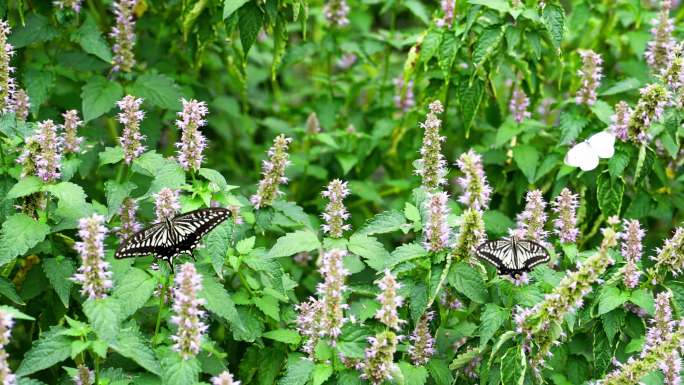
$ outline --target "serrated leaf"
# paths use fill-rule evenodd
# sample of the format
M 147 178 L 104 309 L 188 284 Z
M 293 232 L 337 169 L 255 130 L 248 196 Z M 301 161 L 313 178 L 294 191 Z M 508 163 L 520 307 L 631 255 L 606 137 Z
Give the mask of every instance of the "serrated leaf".
M 51 285 L 66 308 L 69 307 L 70 292 L 73 285 L 71 278 L 74 274 L 76 270 L 74 262 L 70 259 L 64 258 L 48 258 L 43 260 L 43 270 Z
M 115 181 L 111 180 L 106 182 L 105 183 L 105 193 L 107 201 L 108 215 L 110 218 L 118 212 L 125 198 L 130 197 L 131 192 L 137 187 L 134 183 L 130 182 L 119 183 Z
M 655 301 L 653 297 L 653 293 L 646 289 L 637 289 L 630 293 L 629 301 L 638 306 L 644 309 L 649 315 L 653 315 L 655 312 Z
M 42 71 L 35 69 L 30 69 L 26 72 L 25 72 L 23 77 L 27 93 L 30 99 L 31 107 L 31 113 L 35 115 L 38 113 L 40 107 L 48 98 L 55 84 L 55 74 L 44 70 Z
M 247 55 L 251 47 L 256 40 L 258 34 L 262 26 L 264 16 L 256 1 L 252 1 L 247 3 L 238 9 L 240 37 L 244 54 Z
M 627 292 L 623 292 L 619 289 L 615 287 L 607 286 L 609 287 L 603 287 L 599 295 L 599 301 L 598 314 L 601 315 L 607 313 L 616 308 L 623 305 L 630 298 L 630 294 Z
M 510 310 L 498 306 L 494 304 L 486 304 L 485 309 L 480 316 L 481 322 L 479 329 L 480 337 L 480 349 L 483 349 L 486 344 L 489 341 L 511 316 Z
M 118 163 L 124 159 L 124 153 L 122 147 L 106 147 L 103 151 L 98 154 L 100 166 L 105 165 Z
M 84 51 L 95 56 L 108 63 L 112 63 L 112 52 L 106 41 L 101 34 L 93 18 L 88 15 L 81 26 L 75 34 L 76 40 Z
M 162 373 L 160 365 L 156 358 L 154 353 L 149 347 L 149 342 L 142 336 L 137 327 L 130 326 L 122 329 L 116 341 L 111 346 L 115 351 L 123 356 L 132 360 L 148 371 L 157 375 L 161 375 Z
M 254 236 L 248 238 L 240 240 L 236 245 L 236 250 L 240 254 L 245 255 L 249 253 L 254 247 L 256 239 Z
M 468 132 L 476 117 L 484 95 L 484 82 L 478 78 L 470 80 L 466 78 L 462 78 L 458 85 L 457 92 L 459 110 L 460 110 L 467 133 Z
M 448 276 L 448 282 L 458 291 L 473 301 L 480 303 L 486 303 L 488 299 L 488 293 L 484 281 L 477 271 L 476 271 L 466 263 L 462 262 L 452 266 Z
M 635 78 L 628 78 L 617 82 L 610 87 L 603 91 L 598 94 L 604 96 L 614 95 L 639 88 L 641 84 L 639 80 Z
M 551 38 L 552 43 L 556 49 L 560 49 L 564 34 L 565 12 L 562 6 L 558 4 L 551 3 L 544 7 L 542 17 L 543 15 L 544 24 Z
M 299 230 L 294 232 L 286 234 L 278 239 L 273 247 L 269 252 L 267 256 L 269 258 L 276 258 L 294 255 L 295 253 L 306 252 L 318 249 L 321 245 L 315 233 L 310 230 Z
M 199 362 L 195 357 L 187 360 L 181 358 L 179 354 L 172 352 L 162 359 L 161 364 L 161 371 L 162 383 L 165 385 L 185 385 L 197 383 L 201 367 Z
M 298 354 L 292 354 L 288 357 L 285 375 L 279 380 L 278 385 L 305 385 L 310 378 L 315 366 L 313 362 L 304 358 L 304 357 Z
M 568 112 L 560 114 L 560 125 L 561 135 L 560 144 L 569 144 L 575 141 L 581 132 L 584 127 L 588 124 L 588 120 L 583 116 L 580 115 L 573 112 Z
M 7 193 L 5 199 L 14 199 L 30 195 L 37 192 L 41 189 L 44 184 L 40 178 L 30 175 L 32 176 L 25 176 L 14 185 Z
M 152 296 L 156 288 L 156 280 L 143 270 L 131 266 L 121 278 L 117 277 L 115 287 L 112 296 L 118 299 L 121 311 L 120 315 L 121 319 L 127 318 L 135 313 L 139 309 L 145 305 Z
M 51 367 L 69 358 L 71 351 L 71 339 L 61 333 L 65 330 L 63 327 L 55 327 L 42 334 L 39 340 L 34 342 L 31 348 L 25 355 L 19 367 L 16 372 L 16 376 L 26 376 Z
M 602 173 L 599 177 L 597 183 L 597 195 L 598 205 L 601 211 L 606 217 L 614 215 L 619 215 L 621 207 L 625 186 L 621 179 L 622 178 L 612 178 L 606 173 Z
M 216 191 L 226 191 L 230 189 L 224 176 L 216 170 L 208 168 L 200 168 L 199 174 L 215 185 L 216 185 L 217 189 Z
M 208 274 L 203 274 L 203 288 L 199 296 L 206 300 L 205 306 L 207 310 L 221 317 L 230 324 L 232 328 L 236 329 L 243 332 L 246 330 L 241 318 L 238 313 L 233 300 L 231 297 L 221 284 Z
M 298 332 L 294 330 L 286 329 L 276 329 L 263 333 L 263 337 L 277 341 L 289 344 L 298 345 L 301 340 L 301 338 Z
M 534 183 L 535 179 L 535 174 L 539 161 L 540 155 L 536 148 L 530 145 L 519 145 L 513 148 L 513 157 L 518 167 L 526 177 L 529 183 Z
M 2 226 L 0 234 L 0 266 L 7 264 L 19 256 L 24 254 L 31 248 L 45 239 L 50 230 L 49 226 L 43 223 L 40 223 L 34 219 L 24 214 L 14 214 L 6 219 Z
M 376 215 L 363 226 L 357 233 L 365 235 L 383 234 L 399 230 L 406 223 L 404 215 L 401 212 L 394 210 L 382 212 Z
M 163 74 L 146 74 L 138 77 L 133 85 L 131 86 L 130 93 L 135 96 L 141 97 L 146 101 L 158 107 L 173 110 L 177 110 L 181 108 L 181 94 L 179 86 L 175 83 L 173 79 Z
M 16 304 L 20 305 L 24 305 L 25 303 L 19 295 L 16 290 L 14 284 L 10 281 L 4 278 L 0 277 L 0 295 L 4 296 Z
M 429 372 L 431 376 L 434 380 L 437 385 L 451 385 L 454 380 L 446 362 L 440 359 L 433 358 L 428 362 L 427 367 Z
M 327 364 L 316 364 L 316 365 L 313 371 L 312 378 L 312 385 L 320 385 L 324 384 L 333 373 L 333 369 L 331 365 Z
M 385 262 L 389 259 L 390 255 L 379 241 L 374 238 L 359 234 L 355 234 L 350 237 L 348 246 L 349 251 L 362 257 L 368 266 L 377 271 L 382 271 L 385 267 Z
M 83 120 L 87 122 L 99 117 L 104 114 L 108 113 L 123 96 L 123 89 L 119 83 L 112 81 L 100 76 L 94 76 L 83 86 L 81 95 L 82 101 Z
M 223 15 L 222 14 L 223 19 L 225 19 L 232 15 L 233 13 L 249 1 L 250 0 L 224 0 Z
M 273 203 L 272 207 L 290 219 L 309 228 L 312 228 L 311 222 L 308 216 L 302 207 L 293 202 L 289 202 L 282 200 L 278 200 Z
M 475 67 L 479 67 L 485 60 L 491 56 L 493 52 L 497 49 L 504 35 L 504 28 L 501 26 L 494 26 L 486 29 L 481 33 L 475 44 L 472 55 L 472 60 Z
M 423 385 L 427 382 L 428 374 L 427 369 L 423 366 L 414 366 L 407 362 L 403 361 L 399 363 L 399 367 L 402 373 L 406 385 Z
M 100 339 L 111 344 L 115 341 L 119 332 L 122 310 L 121 305 L 117 299 L 110 297 L 102 299 L 90 299 L 85 301 L 83 305 L 83 311 L 86 315 L 90 324 Z
M 502 383 L 514 385 L 523 385 L 527 366 L 524 351 L 519 347 L 515 346 L 508 349 L 501 359 L 501 375 Z
M 516 225 L 508 216 L 503 213 L 499 211 L 495 210 L 488 210 L 483 214 L 483 218 L 485 225 L 486 231 L 492 233 L 496 235 L 502 235 L 507 234 L 509 229 Z
M 37 42 L 43 42 L 51 40 L 59 35 L 58 31 L 51 25 L 48 18 L 36 12 L 30 12 L 26 18 L 25 23 L 21 24 L 14 28 L 8 38 L 8 42 L 16 49 L 18 49 Z
M 482 5 L 501 12 L 510 12 L 510 7 L 509 3 L 505 0 L 468 0 L 468 4 L 478 5 Z
M 386 262 L 385 266 L 389 268 L 393 267 L 401 263 L 426 256 L 428 253 L 423 246 L 417 243 L 408 243 L 398 247 L 391 253 L 390 257 Z
M 58 199 L 56 214 L 69 222 L 69 228 L 75 227 L 78 219 L 88 216 L 93 212 L 92 208 L 86 203 L 86 195 L 82 187 L 71 182 L 61 182 L 47 187 L 47 191 Z
M 279 304 L 277 299 L 269 295 L 265 295 L 267 296 L 253 298 L 252 300 L 255 306 L 260 310 L 266 315 L 277 321 L 280 321 L 280 309 Z

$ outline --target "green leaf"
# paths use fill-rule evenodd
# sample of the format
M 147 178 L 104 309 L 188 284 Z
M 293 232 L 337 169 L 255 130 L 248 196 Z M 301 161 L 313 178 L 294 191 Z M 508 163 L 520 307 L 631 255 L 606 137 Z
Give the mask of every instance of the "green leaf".
M 54 73 L 43 70 L 30 69 L 26 72 L 25 72 L 23 77 L 27 93 L 30 99 L 31 107 L 31 111 L 34 115 L 38 113 L 40 107 L 44 102 L 48 100 L 50 94 L 55 85 L 55 77 Z
M 199 173 L 202 176 L 210 182 L 214 184 L 217 188 L 209 187 L 214 191 L 228 191 L 230 188 L 224 176 L 216 170 L 208 168 L 200 168 Z
M 494 26 L 486 29 L 482 32 L 475 44 L 472 55 L 472 61 L 475 67 L 479 67 L 485 60 L 489 58 L 498 47 L 504 35 L 504 30 L 503 26 Z
M 301 338 L 298 332 L 293 330 L 287 329 L 275 329 L 277 330 L 272 330 L 265 333 L 262 336 L 270 339 L 288 344 L 299 345 Z
M 66 308 L 69 307 L 70 292 L 73 285 L 71 278 L 74 274 L 76 269 L 74 263 L 71 259 L 63 258 L 48 258 L 43 260 L 43 270 L 51 285 Z
M 612 344 L 614 338 L 621 329 L 624 322 L 625 316 L 625 312 L 620 309 L 616 309 L 601 316 L 602 323 L 604 331 L 608 339 Z
M 290 219 L 309 228 L 312 228 L 311 222 L 308 215 L 307 215 L 302 207 L 293 202 L 289 202 L 282 200 L 276 200 L 272 205 L 272 207 Z
M 558 4 L 551 3 L 544 7 L 543 14 L 544 23 L 551 38 L 553 44 L 556 49 L 560 49 L 564 34 L 565 12 L 562 6 Z
M 533 183 L 535 180 L 535 174 L 539 161 L 540 155 L 536 148 L 530 145 L 519 145 L 513 148 L 513 158 L 520 169 L 527 178 L 529 183 Z
M 321 244 L 317 237 L 316 233 L 310 230 L 300 230 L 286 234 L 278 239 L 273 247 L 269 252 L 267 256 L 269 258 L 276 258 L 294 255 L 296 253 L 312 251 L 319 248 Z
M 569 144 L 575 141 L 581 132 L 584 127 L 588 124 L 588 120 L 583 116 L 580 115 L 573 112 L 568 112 L 560 114 L 560 125 L 561 135 L 560 144 Z
M 34 219 L 24 214 L 14 214 L 6 219 L 2 226 L 0 234 L 0 266 L 7 264 L 19 256 L 23 255 L 31 248 L 45 239 L 50 230 L 49 226 L 43 223 L 39 223 Z
M 606 369 L 610 366 L 613 355 L 609 340 L 600 325 L 596 324 L 591 332 L 593 339 L 592 349 L 594 361 L 595 369 L 599 376 L 604 376 Z
M 165 385 L 182 385 L 195 384 L 197 383 L 201 368 L 200 362 L 195 357 L 187 360 L 182 359 L 178 353 L 171 352 L 161 360 L 161 371 L 162 383 Z
M 16 372 L 16 376 L 26 376 L 51 367 L 69 358 L 71 351 L 71 339 L 62 333 L 65 329 L 62 327 L 53 327 L 48 331 L 43 333 L 38 341 L 34 342 L 30 350 L 26 353 L 19 367 Z
M 0 311 L 1 311 L 8 314 L 13 317 L 11 318 L 17 319 L 33 321 L 35 321 L 35 318 L 23 313 L 15 308 L 7 305 L 0 305 Z
M 130 267 L 122 277 L 117 277 L 112 296 L 117 299 L 120 306 L 120 315 L 121 319 L 127 318 L 135 313 L 139 309 L 145 305 L 152 296 L 156 288 L 156 279 L 144 271 L 138 268 Z
M 111 344 L 115 341 L 119 332 L 122 310 L 121 305 L 117 299 L 110 297 L 102 299 L 90 299 L 85 301 L 83 305 L 83 311 L 87 317 L 91 325 L 100 339 Z
M 149 342 L 141 334 L 136 326 L 132 325 L 122 329 L 116 341 L 111 346 L 115 351 L 123 356 L 132 360 L 148 371 L 157 375 L 161 375 L 162 373 L 160 365 L 156 358 L 154 353 L 149 347 Z
M 391 268 L 401 263 L 426 256 L 428 253 L 423 247 L 423 246 L 417 243 L 409 243 L 400 246 L 395 249 L 391 254 L 389 259 L 387 259 L 385 266 Z
M 95 56 L 108 63 L 112 63 L 112 52 L 106 41 L 101 34 L 93 18 L 88 15 L 79 29 L 75 34 L 75 40 L 77 41 L 84 51 Z
M 630 160 L 629 155 L 623 152 L 617 151 L 614 155 L 608 162 L 608 170 L 611 176 L 615 178 L 622 175 Z
M 485 305 L 485 309 L 480 315 L 481 323 L 479 328 L 480 338 L 480 349 L 483 349 L 487 343 L 505 323 L 511 316 L 510 310 L 498 306 L 490 303 Z
M 403 375 L 404 379 L 406 385 L 424 385 L 427 381 L 428 373 L 427 369 L 423 366 L 414 366 L 407 362 L 403 361 L 399 363 L 399 367 Z
M 37 192 L 41 190 L 41 189 L 44 184 L 40 178 L 30 175 L 32 176 L 27 176 L 18 181 L 7 193 L 5 199 L 14 199 L 30 195 Z
M 427 367 L 429 372 L 431 376 L 434 380 L 437 385 L 451 385 L 454 380 L 452 375 L 445 361 L 439 359 L 433 358 L 428 362 Z
M 232 224 L 228 222 L 224 222 L 204 237 L 204 242 L 205 248 L 201 251 L 208 254 L 215 272 L 219 277 L 223 277 L 223 268 L 227 251 L 230 246 Z
M 99 158 L 99 162 L 100 166 L 105 165 L 118 163 L 124 159 L 124 154 L 122 148 L 117 146 L 118 147 L 106 147 L 103 151 L 98 154 Z
M 131 94 L 142 98 L 147 102 L 151 103 L 156 106 L 164 109 L 177 110 L 181 109 L 181 94 L 179 86 L 175 83 L 173 79 L 163 74 L 146 74 L 138 77 L 135 82 L 131 87 L 130 92 Z
M 25 303 L 19 295 L 16 290 L 14 284 L 10 281 L 4 278 L 0 277 L 0 294 L 4 296 L 13 302 L 19 305 L 24 305 Z
M 332 365 L 328 364 L 316 364 L 316 365 L 313 371 L 312 378 L 312 385 L 320 385 L 324 384 L 333 373 Z
M 610 87 L 604 91 L 600 92 L 599 95 L 606 96 L 613 95 L 637 89 L 641 86 L 641 84 L 638 79 L 634 78 L 628 78 L 617 82 Z
M 229 323 L 234 330 L 236 329 L 242 332 L 246 332 L 246 328 L 241 319 L 238 313 L 233 300 L 229 294 L 219 282 L 209 274 L 203 274 L 203 288 L 199 296 L 205 299 L 206 303 L 205 304 L 206 309 L 222 318 Z
M 503 213 L 499 211 L 495 210 L 488 210 L 483 214 L 483 218 L 485 225 L 486 231 L 492 233 L 496 235 L 502 235 L 507 234 L 509 229 L 515 226 L 515 223 L 507 216 Z
M 288 357 L 285 375 L 279 380 L 278 385 L 305 385 L 310 378 L 315 366 L 313 362 L 304 358 L 303 356 L 296 354 L 290 354 Z
M 501 378 L 503 384 L 512 385 L 523 385 L 525 377 L 526 366 L 525 352 L 519 347 L 515 346 L 508 349 L 501 359 Z
M 280 309 L 279 304 L 277 299 L 269 295 L 266 295 L 262 297 L 257 297 L 253 298 L 253 302 L 259 310 L 276 321 L 280 321 Z
M 71 182 L 61 182 L 57 184 L 48 186 L 46 190 L 58 199 L 57 209 L 55 213 L 69 222 L 69 228 L 76 227 L 76 223 L 78 219 L 88 216 L 92 213 L 92 208 L 86 202 L 86 195 L 82 187 Z
M 601 315 L 607 313 L 616 308 L 623 305 L 630 297 L 629 292 L 622 292 L 616 287 L 609 286 L 607 287 L 603 287 L 600 293 L 599 298 L 599 302 L 598 315 Z
M 406 223 L 404 215 L 401 212 L 394 210 L 382 212 L 376 215 L 364 225 L 365 226 L 356 233 L 364 235 L 383 234 L 399 230 Z
M 237 252 L 242 255 L 250 254 L 248 253 L 252 251 L 255 245 L 256 238 L 253 236 L 248 238 L 238 241 L 235 247 Z
M 468 132 L 476 117 L 484 94 L 484 82 L 478 78 L 470 79 L 462 78 L 458 85 L 457 91 L 458 105 L 467 132 Z
M 130 197 L 132 191 L 137 187 L 134 183 L 130 182 L 119 183 L 110 179 L 109 181 L 105 182 L 105 193 L 107 201 L 108 216 L 110 218 L 118 212 L 125 198 Z
M 473 301 L 480 303 L 486 303 L 488 300 L 488 293 L 484 282 L 479 273 L 466 263 L 462 262 L 452 266 L 448 276 L 448 282 L 458 291 Z
M 511 8 L 509 4 L 506 0 L 468 0 L 468 3 L 474 5 L 482 5 L 495 10 L 502 12 L 509 12 Z
M 123 96 L 123 89 L 119 83 L 107 79 L 101 76 L 94 76 L 83 86 L 81 95 L 82 103 L 83 118 L 85 122 L 92 120 L 110 111 Z
M 601 211 L 606 217 L 614 215 L 619 215 L 623 197 L 625 186 L 621 178 L 612 178 L 606 173 L 602 173 L 599 177 L 597 183 L 597 195 L 598 205 Z
M 655 311 L 655 301 L 653 297 L 653 293 L 646 289 L 637 289 L 630 294 L 629 301 L 638 306 L 644 309 L 650 315 L 654 315 Z
M 244 55 L 246 56 L 255 41 L 262 26 L 264 16 L 256 1 L 250 1 L 238 9 L 240 37 Z
M 232 15 L 232 14 L 250 0 L 224 0 L 223 17 L 223 19 L 225 19 Z
M 419 19 L 425 24 L 428 25 L 430 22 L 430 17 L 426 8 L 420 1 L 416 0 L 408 0 L 402 3 L 405 7 L 409 9 L 409 11 Z
M 36 12 L 30 12 L 27 17 L 24 25 L 20 25 L 14 28 L 7 41 L 16 49 L 22 48 L 33 43 L 49 41 L 59 35 L 58 31 L 50 25 L 48 18 Z
M 357 233 L 351 236 L 348 244 L 349 251 L 362 257 L 368 265 L 376 271 L 380 271 L 384 270 L 386 261 L 389 259 L 390 255 L 383 246 L 376 238 L 363 235 Z
M 612 123 L 611 119 L 614 112 L 611 106 L 606 103 L 605 101 L 601 100 L 597 100 L 590 108 L 593 113 L 604 123 L 607 125 L 611 125 Z

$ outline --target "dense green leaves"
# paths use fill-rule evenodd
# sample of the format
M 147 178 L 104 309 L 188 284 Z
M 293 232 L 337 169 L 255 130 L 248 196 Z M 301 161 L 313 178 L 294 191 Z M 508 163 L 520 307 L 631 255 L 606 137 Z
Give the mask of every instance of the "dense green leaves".
M 40 339 L 35 342 L 33 346 L 25 355 L 20 365 L 17 369 L 16 374 L 20 376 L 25 376 L 51 367 L 69 358 L 71 349 L 71 339 L 64 334 L 64 329 L 60 327 L 55 327 L 48 331 L 44 332 Z
M 45 238 L 49 231 L 49 226 L 23 214 L 15 214 L 7 218 L 2 225 L 2 229 L 0 235 L 0 266 L 9 263 L 15 258 L 24 254 L 32 247 Z
M 85 122 L 94 119 L 110 111 L 115 105 L 115 103 L 123 97 L 123 88 L 118 83 L 109 81 L 103 77 L 94 77 L 84 85 L 81 93 L 83 117 Z

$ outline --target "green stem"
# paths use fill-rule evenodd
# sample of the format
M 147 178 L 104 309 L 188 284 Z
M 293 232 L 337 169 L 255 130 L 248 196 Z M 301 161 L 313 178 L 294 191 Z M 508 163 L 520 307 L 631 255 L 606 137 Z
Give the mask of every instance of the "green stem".
M 383 78 L 380 91 L 380 102 L 381 106 L 384 106 L 385 91 L 389 78 L 389 74 L 390 56 L 392 48 L 391 42 L 396 28 L 396 11 L 394 5 L 392 9 L 390 31 L 388 38 L 388 42 L 386 48 L 383 73 Z
M 160 293 L 159 304 L 158 309 L 158 313 L 155 326 L 155 330 L 153 340 L 153 346 L 157 345 L 157 337 L 160 329 L 161 321 L 161 317 L 162 311 L 164 304 L 164 298 L 166 297 L 167 287 L 167 276 L 163 276 L 162 281 L 162 287 Z

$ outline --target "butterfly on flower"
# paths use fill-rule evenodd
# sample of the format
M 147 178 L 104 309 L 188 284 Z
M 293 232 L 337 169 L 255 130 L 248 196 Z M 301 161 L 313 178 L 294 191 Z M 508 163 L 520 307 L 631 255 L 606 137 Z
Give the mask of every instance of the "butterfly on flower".
M 536 242 L 517 238 L 514 236 L 502 238 L 497 240 L 487 241 L 478 246 L 476 250 L 476 255 L 480 258 L 494 265 L 501 275 L 509 275 L 514 278 L 522 273 L 529 272 L 536 266 L 549 261 L 550 257 L 548 252 L 543 246 Z
M 202 237 L 228 218 L 231 212 L 227 209 L 221 208 L 203 208 L 186 213 L 178 215 L 171 219 L 166 219 L 150 226 L 134 234 L 125 240 L 116 251 L 115 258 L 124 258 L 145 255 L 152 255 L 167 262 L 173 272 L 173 259 L 182 254 L 188 254 L 194 259 L 192 252 L 198 245 Z

